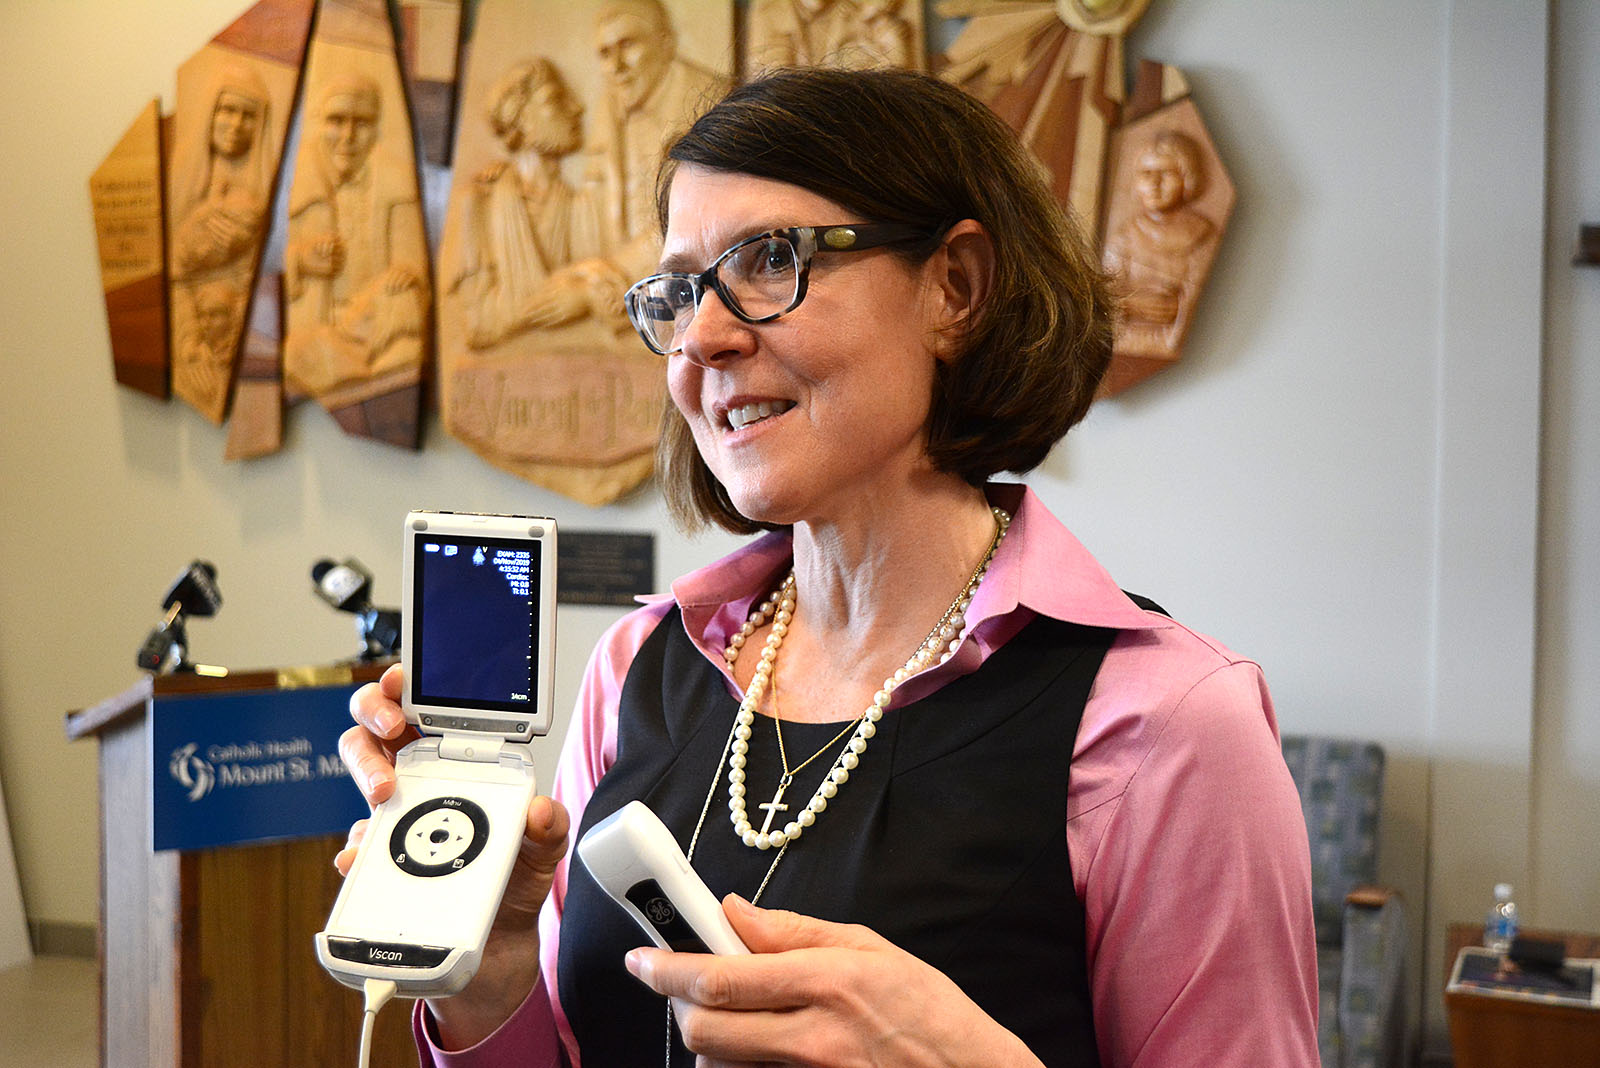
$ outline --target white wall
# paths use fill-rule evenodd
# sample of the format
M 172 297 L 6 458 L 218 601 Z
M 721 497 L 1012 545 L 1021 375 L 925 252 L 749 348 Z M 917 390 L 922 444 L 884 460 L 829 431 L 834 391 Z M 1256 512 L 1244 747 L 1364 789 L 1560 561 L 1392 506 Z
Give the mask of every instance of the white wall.
M 1539 923 L 1600 931 L 1600 740 L 1600 532 L 1600 366 L 1600 266 L 1573 267 L 1572 260 L 1580 224 L 1600 224 L 1600 36 L 1600 5 L 1584 0 L 1563 0 L 1553 11 L 1548 240 L 1546 263 L 1544 450 L 1541 485 L 1540 611 L 1533 762 L 1535 767 L 1530 865 Z
M 1328 4 L 1271 0 L 1158 0 L 1131 40 L 1129 52 L 1184 68 L 1239 188 L 1239 205 L 1184 364 L 1097 410 L 1031 481 L 1123 582 L 1264 662 L 1285 730 L 1374 737 L 1390 752 L 1382 865 L 1414 906 L 1413 976 L 1436 1024 L 1443 924 L 1476 917 L 1495 879 L 1513 879 L 1532 921 L 1600 930 L 1599 794 L 1596 669 L 1582 653 L 1600 647 L 1596 431 L 1579 416 L 1596 408 L 1600 273 L 1564 267 L 1579 217 L 1600 217 L 1595 65 L 1600 43 L 1595 6 L 1578 0 L 1556 7 L 1557 41 L 1547 66 L 1544 8 L 1479 0 Z M 663 576 L 720 552 L 727 540 L 685 541 L 669 531 L 653 495 L 590 511 L 497 473 L 436 432 L 419 456 L 345 438 L 314 410 L 294 413 L 287 452 L 244 467 L 221 462 L 223 435 L 192 412 L 116 389 L 111 379 L 85 186 L 88 174 L 151 95 L 169 97 L 173 68 L 243 8 L 246 0 L 188 0 L 152 6 L 77 0 L 8 6 L 0 49 L 0 159 L 0 495 L 14 519 L 0 527 L 0 762 L 31 919 L 92 923 L 97 883 L 92 749 L 62 741 L 60 715 L 124 687 L 165 583 L 195 555 L 215 561 L 227 605 L 219 617 L 190 624 L 197 655 L 239 667 L 325 661 L 353 648 L 351 625 L 311 598 L 305 573 L 318 556 L 356 554 L 377 572 L 380 601 L 398 594 L 397 522 L 411 505 L 549 511 L 573 527 L 657 530 Z M 562 616 L 563 700 L 608 610 L 567 609 Z M 1551 78 L 1550 253 L 1544 253 L 1547 67 Z

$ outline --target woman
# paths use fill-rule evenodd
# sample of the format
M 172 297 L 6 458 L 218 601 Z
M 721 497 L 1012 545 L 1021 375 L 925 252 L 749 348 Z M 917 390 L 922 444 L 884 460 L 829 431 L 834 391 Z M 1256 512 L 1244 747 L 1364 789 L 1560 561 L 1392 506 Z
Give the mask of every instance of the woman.
M 662 483 L 679 518 L 765 535 L 617 623 L 593 654 L 552 794 L 530 806 L 526 844 L 483 969 L 465 993 L 418 1011 L 418 1038 L 433 1063 L 650 1065 L 675 1046 L 674 1064 L 750 1063 L 822 1065 L 1315 1065 L 1316 986 L 1306 835 L 1258 668 L 1127 598 L 1028 490 L 985 481 L 997 471 L 1030 469 L 1086 410 L 1111 352 L 1104 280 L 1013 137 L 982 105 L 934 79 L 903 72 L 851 73 L 785 72 L 735 89 L 672 146 L 661 184 L 662 269 L 629 291 L 629 313 L 648 345 L 666 355 L 672 404 L 662 433 Z M 754 955 L 734 958 L 655 952 L 566 853 L 568 840 L 633 798 L 646 800 L 684 845 Z M 392 778 L 384 752 L 403 741 L 394 673 L 358 694 L 343 752 L 371 800 L 387 796 Z
M 171 214 L 174 221 L 172 242 L 173 274 L 177 281 L 197 280 L 248 271 L 248 256 L 264 237 L 273 166 L 270 94 L 258 70 L 242 61 L 224 64 L 207 93 L 211 106 L 203 137 L 186 144 L 176 163 Z

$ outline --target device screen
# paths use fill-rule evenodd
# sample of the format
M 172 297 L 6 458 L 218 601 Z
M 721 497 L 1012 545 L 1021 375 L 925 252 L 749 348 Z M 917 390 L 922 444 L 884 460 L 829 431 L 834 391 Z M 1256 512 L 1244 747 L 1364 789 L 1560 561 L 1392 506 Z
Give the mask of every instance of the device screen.
M 414 699 L 423 704 L 536 714 L 539 582 L 541 543 L 537 541 L 415 533 L 413 618 L 408 639 L 412 643 Z

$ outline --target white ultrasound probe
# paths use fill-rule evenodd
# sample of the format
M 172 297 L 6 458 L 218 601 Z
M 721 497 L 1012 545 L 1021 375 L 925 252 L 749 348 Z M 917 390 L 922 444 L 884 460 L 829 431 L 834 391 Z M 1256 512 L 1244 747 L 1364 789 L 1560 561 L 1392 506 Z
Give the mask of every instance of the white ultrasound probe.
M 732 928 L 719 902 L 696 874 L 670 832 L 648 806 L 636 799 L 591 828 L 577 846 L 578 855 L 598 884 L 627 911 L 658 947 L 675 951 L 743 955 L 750 953 Z

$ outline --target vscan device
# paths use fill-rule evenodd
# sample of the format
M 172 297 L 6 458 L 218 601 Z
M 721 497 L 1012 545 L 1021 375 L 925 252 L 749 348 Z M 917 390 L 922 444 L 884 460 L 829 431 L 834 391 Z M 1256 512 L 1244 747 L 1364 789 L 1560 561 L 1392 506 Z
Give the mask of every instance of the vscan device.
M 536 786 L 530 743 L 550 730 L 553 700 L 556 524 L 549 518 L 419 511 L 408 514 L 404 527 L 402 617 L 403 711 L 421 736 L 397 753 L 395 792 L 373 810 L 371 822 L 324 929 L 314 937 L 319 961 L 340 983 L 360 989 L 366 979 L 393 980 L 401 997 L 443 997 L 459 992 L 474 975 L 525 831 L 527 810 Z

